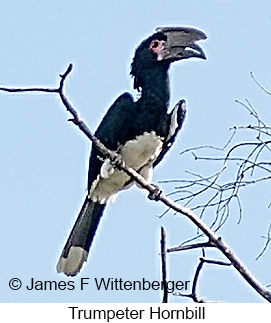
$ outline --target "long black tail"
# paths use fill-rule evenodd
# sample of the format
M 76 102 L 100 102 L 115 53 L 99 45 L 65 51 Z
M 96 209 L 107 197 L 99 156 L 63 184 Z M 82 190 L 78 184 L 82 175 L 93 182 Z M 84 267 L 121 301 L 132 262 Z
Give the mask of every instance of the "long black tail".
M 88 253 L 95 234 L 97 228 L 102 215 L 106 204 L 101 204 L 97 202 L 93 202 L 87 195 L 80 212 L 64 248 L 61 255 L 57 265 L 57 270 L 59 273 L 62 272 L 68 276 L 73 276 L 77 274 L 80 270 L 83 264 L 87 259 Z

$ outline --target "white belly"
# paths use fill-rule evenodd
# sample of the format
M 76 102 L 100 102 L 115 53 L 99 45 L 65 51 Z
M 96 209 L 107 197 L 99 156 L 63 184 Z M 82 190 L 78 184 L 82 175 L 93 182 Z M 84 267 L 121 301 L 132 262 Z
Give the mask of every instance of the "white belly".
M 118 152 L 127 165 L 138 171 L 143 177 L 149 181 L 151 181 L 152 175 L 153 162 L 156 160 L 162 148 L 162 139 L 153 132 L 149 133 L 145 133 L 139 136 L 135 139 L 127 142 L 124 146 L 120 147 Z M 98 201 L 101 203 L 105 203 L 120 190 L 130 187 L 133 183 L 129 181 L 130 177 L 124 172 L 113 168 L 109 160 L 105 160 L 102 166 L 100 173 L 97 178 L 93 183 L 90 192 L 90 196 L 93 201 Z

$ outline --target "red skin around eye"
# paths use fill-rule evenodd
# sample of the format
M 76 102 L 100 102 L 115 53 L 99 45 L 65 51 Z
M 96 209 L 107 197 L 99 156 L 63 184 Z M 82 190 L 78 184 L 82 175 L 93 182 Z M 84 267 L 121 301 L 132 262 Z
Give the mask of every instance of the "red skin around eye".
M 158 55 L 159 55 L 163 47 L 164 41 L 162 40 L 153 40 L 150 45 L 150 47 L 149 47 L 152 52 Z

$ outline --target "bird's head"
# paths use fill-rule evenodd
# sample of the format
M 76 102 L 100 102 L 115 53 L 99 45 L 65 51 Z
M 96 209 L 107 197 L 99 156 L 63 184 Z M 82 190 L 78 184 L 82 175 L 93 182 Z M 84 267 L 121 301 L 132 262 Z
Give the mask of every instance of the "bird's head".
M 131 74 L 134 78 L 134 88 L 139 89 L 142 85 L 142 79 L 144 72 L 159 66 L 167 70 L 170 64 L 175 61 L 194 57 L 204 59 L 206 59 L 204 52 L 200 46 L 195 42 L 206 39 L 208 37 L 203 32 L 194 28 L 186 27 L 158 27 L 155 33 L 143 41 L 136 50 L 134 58 L 131 67 Z

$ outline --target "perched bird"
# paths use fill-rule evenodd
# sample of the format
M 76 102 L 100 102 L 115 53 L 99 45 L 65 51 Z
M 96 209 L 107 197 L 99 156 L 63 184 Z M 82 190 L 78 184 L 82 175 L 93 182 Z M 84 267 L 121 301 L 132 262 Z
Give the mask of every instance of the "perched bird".
M 109 109 L 95 133 L 96 137 L 109 149 L 117 152 L 128 166 L 132 167 L 145 178 L 150 181 L 153 167 L 159 163 L 174 141 L 178 132 L 182 125 L 185 117 L 186 109 L 184 100 L 180 100 L 169 114 L 168 112 L 169 102 L 169 87 L 168 70 L 172 62 L 194 57 L 204 59 L 205 55 L 202 49 L 196 42 L 207 38 L 205 34 L 197 29 L 185 27 L 158 27 L 156 32 L 141 43 L 136 50 L 131 67 L 131 74 L 134 79 L 134 88 L 140 92 L 140 97 L 136 102 L 129 93 L 122 93 Z M 57 264 L 57 271 L 62 272 L 68 276 L 73 276 L 77 274 L 87 259 L 90 247 L 100 220 L 106 205 L 110 199 L 121 190 L 128 188 L 134 183 L 126 173 L 114 167 L 110 161 L 104 158 L 98 149 L 92 144 L 88 176 L 88 192 L 80 212 Z

